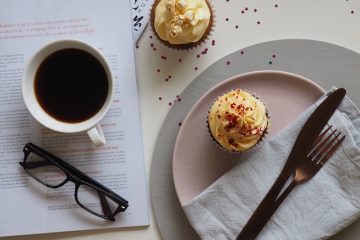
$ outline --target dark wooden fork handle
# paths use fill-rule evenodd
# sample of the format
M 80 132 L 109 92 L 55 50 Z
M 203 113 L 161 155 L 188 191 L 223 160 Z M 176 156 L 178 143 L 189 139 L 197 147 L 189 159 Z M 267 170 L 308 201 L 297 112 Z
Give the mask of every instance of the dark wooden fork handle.
M 290 172 L 287 168 L 287 171 L 283 171 L 279 176 L 274 183 L 271 188 L 256 209 L 236 239 L 239 240 L 246 240 L 255 239 L 253 238 L 246 238 L 244 237 L 249 237 L 254 230 L 255 227 L 258 222 L 262 217 L 267 210 L 271 208 L 283 188 L 284 185 L 291 175 L 292 170 Z
M 254 221 L 253 225 L 247 227 L 247 229 L 243 229 L 237 238 L 237 239 L 242 240 L 254 240 L 258 235 L 266 224 L 270 219 L 284 200 L 294 188 L 299 183 L 293 180 L 290 184 L 284 191 L 275 201 L 271 202 L 270 206 L 265 210 L 259 218 Z

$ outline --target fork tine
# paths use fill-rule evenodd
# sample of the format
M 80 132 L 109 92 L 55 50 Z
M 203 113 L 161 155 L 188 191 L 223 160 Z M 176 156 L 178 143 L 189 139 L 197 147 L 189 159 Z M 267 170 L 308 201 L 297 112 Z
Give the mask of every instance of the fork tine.
M 345 135 L 343 135 L 339 141 L 337 138 L 340 134 L 340 133 L 330 142 L 334 142 L 334 140 L 337 140 L 336 144 L 335 144 L 327 151 L 326 155 L 322 157 L 319 161 L 320 164 L 323 165 L 327 162 L 339 147 L 345 138 Z
M 330 139 L 334 134 L 336 132 L 336 128 L 335 131 L 331 134 L 321 143 L 322 147 L 317 149 L 317 153 L 315 157 L 314 158 L 316 162 L 319 162 L 326 153 L 327 152 L 328 152 L 334 142 L 337 140 L 341 133 L 340 132 L 336 134 L 335 134 L 334 138 Z
M 329 139 L 336 133 L 337 129 L 334 129 L 322 142 L 315 144 L 314 143 L 314 148 L 307 157 L 311 158 L 311 159 L 316 157 L 318 152 L 322 149 L 324 148 L 324 146 Z M 317 142 L 321 141 L 322 137 L 330 130 L 331 126 L 327 129 L 320 135 L 319 136 L 315 142 Z
M 314 142 L 313 146 L 316 146 L 324 136 L 332 127 L 332 125 L 329 125 L 316 139 Z

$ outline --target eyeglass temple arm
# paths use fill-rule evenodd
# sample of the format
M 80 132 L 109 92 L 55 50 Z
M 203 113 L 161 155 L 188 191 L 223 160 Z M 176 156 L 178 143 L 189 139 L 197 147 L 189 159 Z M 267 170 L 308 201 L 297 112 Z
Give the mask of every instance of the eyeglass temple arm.
M 32 143 L 27 143 L 24 148 L 24 152 L 26 149 L 28 152 L 27 148 L 36 153 L 40 154 L 50 161 L 51 162 L 55 162 L 61 167 L 65 169 L 74 175 L 79 177 L 83 180 L 97 186 L 101 187 L 101 189 L 105 191 L 111 196 L 112 196 L 122 204 L 124 211 L 128 206 L 128 201 L 117 194 L 97 181 L 87 175 L 61 159 L 50 153 Z
M 39 161 L 35 162 L 19 162 L 20 165 L 26 169 L 32 169 L 40 167 L 49 166 L 53 165 L 53 164 L 47 161 Z
M 113 215 L 111 211 L 110 207 L 106 198 L 101 192 L 97 191 L 100 199 L 102 208 L 104 213 L 104 215 L 108 217 L 108 220 L 113 221 L 115 221 L 115 218 L 111 215 Z
M 79 170 L 66 163 L 70 169 L 66 169 L 71 172 L 75 172 L 75 175 L 81 178 L 82 178 L 82 180 L 96 186 L 101 187 L 102 190 L 108 192 L 106 193 L 113 197 L 118 201 L 116 202 L 120 202 L 120 204 L 125 210 L 128 206 L 128 201 L 117 194 L 100 183 L 94 179 L 88 176 Z

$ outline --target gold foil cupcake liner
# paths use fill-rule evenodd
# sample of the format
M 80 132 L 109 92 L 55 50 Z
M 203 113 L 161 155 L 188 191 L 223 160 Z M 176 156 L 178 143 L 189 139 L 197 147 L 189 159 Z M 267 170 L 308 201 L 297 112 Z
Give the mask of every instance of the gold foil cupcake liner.
M 207 127 L 208 132 L 211 139 L 211 140 L 215 142 L 215 146 L 227 153 L 236 154 L 243 153 L 247 152 L 251 150 L 252 151 L 256 149 L 262 141 L 264 141 L 269 133 L 271 128 L 271 117 L 267 107 L 265 103 L 262 98 L 261 98 L 253 91 L 245 89 L 240 89 L 243 91 L 247 92 L 253 96 L 254 97 L 258 99 L 263 103 L 265 107 L 266 113 L 265 113 L 268 119 L 268 122 L 266 128 L 264 132 L 257 142 L 257 143 L 252 146 L 248 149 L 239 151 L 231 150 L 228 149 L 221 145 L 216 139 L 213 135 L 210 129 L 209 122 L 208 120 L 209 114 L 207 115 L 206 119 Z M 221 96 L 216 97 L 216 98 L 210 106 L 210 108 L 208 112 L 208 114 L 211 108 L 218 98 L 229 92 L 236 90 L 237 89 L 231 89 L 221 95 Z
M 151 31 L 156 37 L 159 41 L 159 42 L 165 46 L 175 50 L 182 51 L 186 51 L 195 49 L 199 47 L 209 40 L 209 37 L 213 35 L 213 33 L 216 23 L 216 16 L 213 3 L 212 4 L 212 0 L 205 0 L 210 10 L 211 14 L 211 25 L 208 31 L 207 29 L 203 36 L 199 41 L 185 44 L 172 44 L 160 38 L 156 32 L 154 25 L 154 23 L 155 9 L 157 5 L 161 0 L 155 0 L 151 8 L 150 9 L 149 15 L 150 27 Z

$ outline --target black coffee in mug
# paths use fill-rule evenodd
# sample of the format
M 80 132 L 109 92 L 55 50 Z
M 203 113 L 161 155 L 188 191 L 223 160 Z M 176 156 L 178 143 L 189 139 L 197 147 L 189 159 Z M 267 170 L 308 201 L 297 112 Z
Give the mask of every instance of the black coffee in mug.
M 72 123 L 82 122 L 94 116 L 102 107 L 107 99 L 109 88 L 109 83 L 106 71 L 98 59 L 89 53 L 83 50 L 72 48 L 66 48 L 55 52 L 46 57 L 38 68 L 36 72 L 34 85 L 36 98 L 42 108 L 50 115 L 54 118 L 60 121 Z

